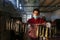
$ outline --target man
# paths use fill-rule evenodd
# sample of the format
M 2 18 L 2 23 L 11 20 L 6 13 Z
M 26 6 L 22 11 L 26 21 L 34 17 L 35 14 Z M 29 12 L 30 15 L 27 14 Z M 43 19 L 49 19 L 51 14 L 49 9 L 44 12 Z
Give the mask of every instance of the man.
M 29 27 L 28 33 L 29 37 L 33 40 L 37 40 L 38 36 L 37 37 L 37 32 L 38 26 L 36 25 L 43 24 L 46 22 L 41 18 L 39 17 L 40 13 L 39 8 L 38 10 L 37 8 L 33 10 L 33 17 L 27 21 L 28 23 L 29 25 L 30 23 L 30 29 Z M 34 24 L 35 24 L 35 25 L 34 26 Z

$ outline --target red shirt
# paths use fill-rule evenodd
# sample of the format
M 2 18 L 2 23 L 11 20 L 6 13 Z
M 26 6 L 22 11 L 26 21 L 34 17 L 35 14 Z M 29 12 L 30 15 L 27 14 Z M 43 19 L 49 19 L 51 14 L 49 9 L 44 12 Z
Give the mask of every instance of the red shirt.
M 34 25 L 34 29 L 31 25 L 28 31 L 28 35 L 32 38 L 37 38 L 36 33 L 38 29 L 38 26 Z M 45 22 L 43 19 L 39 18 L 36 19 L 32 18 L 28 20 L 28 23 L 31 24 L 41 24 Z
M 45 22 L 43 19 L 39 18 L 36 19 L 32 18 L 28 20 L 28 23 L 31 24 L 41 24 Z

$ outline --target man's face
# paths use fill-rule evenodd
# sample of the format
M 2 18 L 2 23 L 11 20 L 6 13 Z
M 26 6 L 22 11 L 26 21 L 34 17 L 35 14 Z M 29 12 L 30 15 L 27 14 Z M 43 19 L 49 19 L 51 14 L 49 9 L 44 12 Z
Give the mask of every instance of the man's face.
M 33 14 L 34 16 L 38 16 L 39 14 L 39 12 L 38 11 L 34 11 Z

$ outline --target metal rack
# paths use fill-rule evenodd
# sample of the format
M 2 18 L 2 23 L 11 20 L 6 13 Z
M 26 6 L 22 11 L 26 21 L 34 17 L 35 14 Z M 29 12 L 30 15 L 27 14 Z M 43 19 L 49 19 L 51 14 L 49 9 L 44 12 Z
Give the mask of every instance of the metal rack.
M 45 39 L 46 40 L 46 38 L 50 38 L 55 37 L 56 31 L 56 27 L 54 26 L 50 28 L 47 27 L 43 25 L 39 25 L 38 28 L 38 40 L 44 40 Z M 26 35 L 29 35 L 27 34 L 28 30 L 28 24 L 27 24 L 24 29 L 26 30 L 24 30 Z M 28 40 L 28 37 L 27 38 Z

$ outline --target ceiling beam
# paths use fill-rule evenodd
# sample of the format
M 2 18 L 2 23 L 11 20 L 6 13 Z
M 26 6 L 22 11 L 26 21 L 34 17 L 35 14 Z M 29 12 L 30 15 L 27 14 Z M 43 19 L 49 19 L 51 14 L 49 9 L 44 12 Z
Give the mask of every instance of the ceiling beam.
M 60 1 L 58 0 L 54 0 L 56 1 L 49 6 L 51 6 L 55 5 L 59 3 L 60 3 Z
M 47 5 L 48 6 L 49 6 L 55 2 L 55 0 L 52 1 L 52 2 Z
M 41 4 L 40 2 L 40 6 L 42 6 L 46 0 L 44 0 Z

